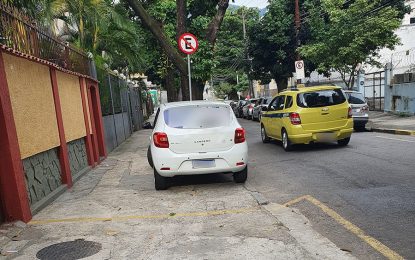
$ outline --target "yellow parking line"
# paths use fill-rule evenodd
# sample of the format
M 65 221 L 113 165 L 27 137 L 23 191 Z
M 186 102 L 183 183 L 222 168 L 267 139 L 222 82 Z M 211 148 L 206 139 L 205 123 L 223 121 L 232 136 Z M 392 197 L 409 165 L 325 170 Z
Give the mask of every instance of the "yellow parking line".
M 247 213 L 255 211 L 259 209 L 258 207 L 253 207 L 249 208 L 243 208 L 235 209 L 219 210 L 198 212 L 178 213 L 174 213 L 155 215 L 137 215 L 125 216 L 103 217 L 86 217 L 72 218 L 56 219 L 34 220 L 30 221 L 28 225 L 39 225 L 55 223 L 78 223 L 91 222 L 114 221 L 124 221 L 142 219 L 162 219 L 182 217 L 201 217 L 208 216 L 225 215 L 234 214 Z
M 293 200 L 290 201 L 284 204 L 283 205 L 287 207 L 292 206 L 294 204 L 296 204 L 303 200 L 306 200 L 307 199 L 309 195 L 306 195 L 302 196 Z
M 345 228 L 358 237 L 389 259 L 397 260 L 404 259 L 404 258 L 394 251 L 379 241 L 372 237 L 368 235 L 361 229 L 349 221 L 344 218 L 336 212 L 315 198 L 310 195 L 306 195 L 293 200 L 286 203 L 283 205 L 290 206 L 299 202 L 303 200 L 306 200 L 318 207 L 324 212 L 331 217 Z

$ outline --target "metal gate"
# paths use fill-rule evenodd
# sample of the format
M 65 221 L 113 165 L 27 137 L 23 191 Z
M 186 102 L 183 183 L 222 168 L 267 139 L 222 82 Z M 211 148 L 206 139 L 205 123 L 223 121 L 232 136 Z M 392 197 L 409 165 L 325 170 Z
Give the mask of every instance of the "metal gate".
M 383 111 L 384 109 L 384 86 L 385 88 L 384 81 L 385 71 L 379 71 L 377 72 L 367 73 L 366 72 L 365 77 L 364 96 L 367 100 L 370 110 L 379 111 Z
M 140 102 L 141 100 L 139 88 L 134 87 L 130 87 L 130 97 L 131 115 L 133 127 L 133 130 L 136 131 L 140 130 L 143 122 L 142 111 L 141 113 Z

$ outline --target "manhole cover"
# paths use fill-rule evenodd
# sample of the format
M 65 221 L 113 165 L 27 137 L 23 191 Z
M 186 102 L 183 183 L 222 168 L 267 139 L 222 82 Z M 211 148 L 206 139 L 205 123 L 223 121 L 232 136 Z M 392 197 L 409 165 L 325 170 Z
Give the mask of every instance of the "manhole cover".
M 80 259 L 91 256 L 97 253 L 102 249 L 102 244 L 90 241 L 86 241 L 83 239 L 77 239 L 77 240 L 59 243 L 51 245 L 40 250 L 36 255 L 37 258 L 41 260 L 54 260 L 58 259 L 63 260 L 73 260 Z

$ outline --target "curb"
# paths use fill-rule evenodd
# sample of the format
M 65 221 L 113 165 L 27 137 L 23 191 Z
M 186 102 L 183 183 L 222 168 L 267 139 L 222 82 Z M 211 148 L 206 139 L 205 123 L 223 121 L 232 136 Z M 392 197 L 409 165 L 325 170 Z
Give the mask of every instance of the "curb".
M 387 133 L 391 134 L 400 135 L 404 135 L 415 136 L 415 131 L 409 130 L 394 129 L 378 128 L 371 128 L 370 131 L 375 132 Z

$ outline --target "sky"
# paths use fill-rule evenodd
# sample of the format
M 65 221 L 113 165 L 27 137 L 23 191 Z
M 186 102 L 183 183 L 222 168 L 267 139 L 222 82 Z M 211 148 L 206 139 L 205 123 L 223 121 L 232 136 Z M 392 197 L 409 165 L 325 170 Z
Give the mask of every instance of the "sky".
M 267 0 L 235 0 L 234 4 L 231 0 L 230 3 L 237 5 L 241 6 L 254 7 L 263 8 L 267 6 L 268 4 Z

